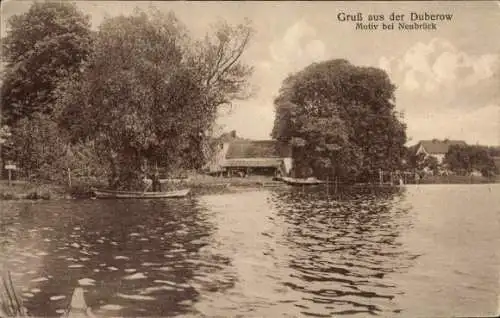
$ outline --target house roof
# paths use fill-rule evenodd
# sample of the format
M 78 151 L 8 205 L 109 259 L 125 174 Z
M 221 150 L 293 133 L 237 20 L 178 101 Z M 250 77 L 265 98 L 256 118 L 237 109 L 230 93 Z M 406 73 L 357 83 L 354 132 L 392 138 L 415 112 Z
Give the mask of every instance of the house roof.
M 248 159 L 229 159 L 225 161 L 222 165 L 224 167 L 272 167 L 276 168 L 280 167 L 281 163 L 282 163 L 282 159 L 278 158 L 252 158 Z
M 267 158 L 280 158 L 291 157 L 291 147 L 286 143 L 281 142 L 274 140 L 259 140 L 249 141 L 247 140 L 243 141 L 239 140 L 230 143 L 226 156 L 226 159 L 234 159 Z
M 465 141 L 455 140 L 423 140 L 418 143 L 418 145 L 422 146 L 428 154 L 446 154 L 448 151 L 450 146 L 455 145 L 460 145 L 464 146 L 466 145 Z

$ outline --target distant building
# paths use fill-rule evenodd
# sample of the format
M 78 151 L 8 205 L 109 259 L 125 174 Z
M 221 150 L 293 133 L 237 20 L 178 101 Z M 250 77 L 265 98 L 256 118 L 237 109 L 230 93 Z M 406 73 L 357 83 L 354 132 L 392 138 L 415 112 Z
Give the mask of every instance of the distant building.
M 440 140 L 434 139 L 432 140 L 424 140 L 419 142 L 415 147 L 417 155 L 422 154 L 426 156 L 431 156 L 435 157 L 440 164 L 442 163 L 444 158 L 450 147 L 456 145 L 465 146 L 467 145 L 465 141 L 453 140 Z
M 209 173 L 214 174 L 224 174 L 228 176 L 240 176 L 257 174 L 260 175 L 288 175 L 292 167 L 291 147 L 288 144 L 273 140 L 249 140 L 238 138 L 233 134 L 232 138 L 222 138 L 215 147 L 216 149 L 209 163 L 205 166 L 205 170 Z
M 206 155 L 209 159 L 207 163 L 203 168 L 203 170 L 211 174 L 215 174 L 222 173 L 224 169 L 221 164 L 224 162 L 227 151 L 231 142 L 244 139 L 238 137 L 236 131 L 232 131 L 227 133 L 224 133 L 220 136 L 211 140 L 209 149 L 206 150 L 207 154 Z
M 292 161 L 291 148 L 288 144 L 274 140 L 240 140 L 229 143 L 225 159 L 222 165 L 230 176 L 236 173 L 245 175 L 254 174 L 277 175 L 288 175 L 292 167 Z

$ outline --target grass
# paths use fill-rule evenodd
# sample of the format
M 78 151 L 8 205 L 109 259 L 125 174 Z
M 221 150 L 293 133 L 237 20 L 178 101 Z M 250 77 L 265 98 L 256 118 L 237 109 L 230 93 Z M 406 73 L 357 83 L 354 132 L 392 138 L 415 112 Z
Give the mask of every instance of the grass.
M 27 310 L 23 305 L 22 300 L 17 294 L 12 282 L 10 272 L 7 272 L 2 278 L 2 284 L 0 292 L 0 317 L 28 317 Z
M 41 200 L 39 199 L 47 200 L 55 198 L 60 198 L 64 197 L 66 191 L 63 187 L 55 185 L 47 184 L 38 184 L 19 181 L 12 182 L 10 186 L 6 180 L 0 180 L 0 200 Z
M 229 178 L 212 176 L 201 174 L 191 174 L 188 180 L 179 183 L 174 186 L 177 188 L 181 188 L 186 187 L 191 188 L 193 193 L 198 194 L 208 194 L 229 193 L 242 190 L 259 188 L 266 184 L 273 182 L 272 177 L 262 176 L 249 176 L 245 178 L 235 177 Z
M 9 186 L 7 180 L 0 180 L 0 200 L 43 200 L 67 198 L 88 198 L 92 195 L 91 186 L 100 187 L 106 187 L 103 185 L 99 185 L 95 181 L 81 180 L 81 182 L 75 182 L 72 187 L 54 185 L 52 184 L 39 184 L 20 181 L 15 181 Z M 161 190 L 166 191 L 182 188 L 191 188 L 193 193 L 199 194 L 228 193 L 249 189 L 259 188 L 266 185 L 274 185 L 279 183 L 272 181 L 272 177 L 264 176 L 249 176 L 245 178 L 235 177 L 219 177 L 196 173 L 191 173 L 188 179 L 163 185 Z M 489 178 L 478 176 L 454 176 L 427 176 L 420 180 L 418 184 L 470 184 L 493 183 L 500 183 L 500 176 Z M 408 183 L 414 183 L 414 180 L 408 180 Z
M 452 175 L 448 176 L 426 176 L 418 182 L 421 184 L 473 184 L 496 183 L 500 182 L 499 176 L 493 177 L 487 178 L 489 177 L 477 176 L 467 176 Z

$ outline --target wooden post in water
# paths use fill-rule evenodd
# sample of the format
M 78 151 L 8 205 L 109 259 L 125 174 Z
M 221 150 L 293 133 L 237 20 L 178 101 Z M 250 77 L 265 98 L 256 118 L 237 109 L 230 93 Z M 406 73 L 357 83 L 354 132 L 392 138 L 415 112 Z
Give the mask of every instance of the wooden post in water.
M 15 170 L 16 168 L 17 167 L 13 164 L 7 164 L 6 166 L 5 164 L 5 169 L 8 170 L 8 186 L 11 186 L 12 178 L 12 170 Z
M 379 184 L 382 185 L 383 181 L 383 174 L 382 169 L 379 169 Z
M 329 196 L 329 176 L 327 176 L 326 184 L 326 188 L 327 196 Z
M 68 186 L 70 187 L 72 186 L 71 171 L 69 167 L 67 168 L 68 180 Z

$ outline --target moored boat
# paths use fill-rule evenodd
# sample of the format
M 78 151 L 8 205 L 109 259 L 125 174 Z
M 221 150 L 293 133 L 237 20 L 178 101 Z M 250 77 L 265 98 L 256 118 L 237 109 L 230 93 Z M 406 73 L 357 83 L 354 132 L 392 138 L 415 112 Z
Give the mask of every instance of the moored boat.
M 313 177 L 307 178 L 296 178 L 286 177 L 282 177 L 281 180 L 286 183 L 292 185 L 314 185 L 325 184 L 326 182 Z
M 71 301 L 70 305 L 64 317 L 73 318 L 96 318 L 91 309 L 87 304 L 84 298 L 84 293 L 83 288 L 79 287 L 74 290 Z
M 184 189 L 162 192 L 153 192 L 131 191 L 119 191 L 99 189 L 93 189 L 94 196 L 99 199 L 146 199 L 169 198 L 180 198 L 184 197 L 188 195 L 191 189 Z

